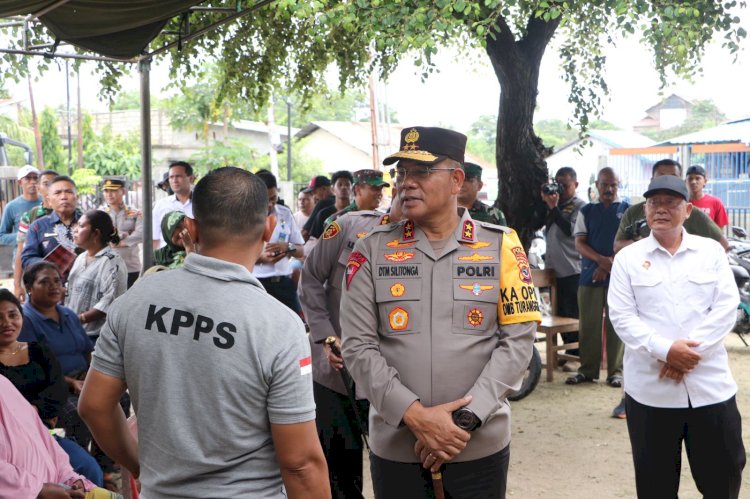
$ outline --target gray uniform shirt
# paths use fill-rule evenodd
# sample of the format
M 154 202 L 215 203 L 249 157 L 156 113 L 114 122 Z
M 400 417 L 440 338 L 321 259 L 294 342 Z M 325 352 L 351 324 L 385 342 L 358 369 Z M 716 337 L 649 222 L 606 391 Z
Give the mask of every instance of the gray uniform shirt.
M 143 216 L 141 212 L 123 205 L 120 210 L 115 210 L 106 205 L 101 209 L 109 214 L 122 240 L 120 244 L 113 249 L 121 256 L 127 267 L 129 273 L 136 272 L 140 272 L 141 268 L 139 245 L 143 240 Z
M 482 421 L 483 425 L 474 432 L 467 446 L 456 458 L 457 462 L 475 460 L 500 451 L 510 443 L 510 407 L 506 399 L 509 393 L 519 388 L 523 373 L 528 366 L 536 324 L 529 322 L 502 326 L 498 324 L 498 304 L 500 283 L 500 245 L 503 227 L 472 221 L 466 210 L 460 208 L 461 219 L 452 237 L 446 243 L 440 256 L 436 257 L 430 242 L 420 228 L 410 221 L 376 227 L 365 238 L 358 240 L 350 257 L 344 279 L 341 314 L 344 359 L 353 378 L 371 403 L 369 422 L 371 450 L 379 457 L 397 462 L 419 462 L 414 452 L 415 436 L 401 422 L 406 409 L 418 398 L 424 406 L 435 406 L 472 394 L 473 400 L 468 406 Z
M 92 369 L 126 380 L 138 419 L 139 455 L 143 496 L 149 499 L 229 497 L 286 498 L 270 431 L 270 424 L 292 424 L 315 420 L 315 407 L 312 392 L 309 344 L 299 317 L 266 293 L 256 278 L 242 266 L 193 253 L 187 256 L 183 268 L 157 273 L 141 280 L 113 304 L 94 353 Z
M 331 367 L 325 355 L 323 346 L 319 343 L 329 336 L 341 336 L 339 313 L 343 278 L 349 256 L 357 240 L 363 237 L 385 217 L 381 212 L 365 210 L 345 214 L 327 226 L 320 240 L 306 259 L 302 274 L 304 285 L 300 287 L 300 298 L 311 333 L 311 346 L 313 361 L 313 377 L 314 381 L 343 395 L 347 393 L 339 373 Z
M 581 199 L 575 196 L 564 203 L 558 204 L 559 215 L 563 220 L 570 223 L 570 234 L 566 234 L 554 220 L 549 221 L 545 232 L 546 240 L 546 248 L 545 263 L 548 268 L 554 270 L 556 277 L 567 277 L 581 273 L 581 262 L 580 255 L 575 247 L 575 237 L 573 233 L 577 217 L 581 209 L 586 203 Z

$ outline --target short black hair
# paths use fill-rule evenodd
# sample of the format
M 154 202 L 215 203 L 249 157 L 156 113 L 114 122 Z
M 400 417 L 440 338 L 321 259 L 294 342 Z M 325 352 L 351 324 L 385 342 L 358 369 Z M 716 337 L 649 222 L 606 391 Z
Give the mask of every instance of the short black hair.
M 259 170 L 255 175 L 262 180 L 265 185 L 267 189 L 276 188 L 278 186 L 276 177 L 268 170 Z
M 58 175 L 50 182 L 50 186 L 56 183 L 63 181 L 71 183 L 77 190 L 77 188 L 75 181 L 70 177 L 65 175 Z
M 120 237 L 109 214 L 101 210 L 89 210 L 84 214 L 86 217 L 92 230 L 99 230 L 100 234 L 100 241 L 102 245 L 106 245 L 110 243 L 117 244 L 120 242 Z
M 183 167 L 187 176 L 192 176 L 193 174 L 193 167 L 188 163 L 184 161 L 174 161 L 176 162 L 171 162 L 168 168 L 168 170 L 172 168 L 173 167 L 178 166 Z
M 572 179 L 577 181 L 577 173 L 572 167 L 566 166 L 564 167 L 559 168 L 555 175 L 555 178 L 559 176 L 570 176 Z
M 341 170 L 333 173 L 331 177 L 331 184 L 334 185 L 339 178 L 344 178 L 348 179 L 353 185 L 354 181 L 353 176 L 351 172 L 346 170 Z
M 0 291 L 0 302 L 6 301 L 12 303 L 18 310 L 23 316 L 21 305 L 17 297 L 9 290 L 3 287 Z
M 28 292 L 31 288 L 39 273 L 41 271 L 45 269 L 51 269 L 61 275 L 59 268 L 54 264 L 48 261 L 39 261 L 29 266 L 26 270 L 23 275 L 23 283 L 25 288 Z
M 659 167 L 664 166 L 672 166 L 677 167 L 680 174 L 682 173 L 682 168 L 681 164 L 677 161 L 672 159 L 663 159 L 654 163 L 652 167 L 652 177 L 654 176 L 655 172 Z
M 40 173 L 40 177 L 42 176 L 46 176 L 50 175 L 59 176 L 59 174 L 58 172 L 54 170 L 48 169 L 49 170 L 45 170 Z
M 213 170 L 201 179 L 195 187 L 193 197 L 193 208 L 194 218 L 199 225 L 201 238 L 204 243 L 215 244 L 232 237 L 250 238 L 254 242 L 262 236 L 265 226 L 268 209 L 268 189 L 259 176 L 239 168 L 229 166 Z

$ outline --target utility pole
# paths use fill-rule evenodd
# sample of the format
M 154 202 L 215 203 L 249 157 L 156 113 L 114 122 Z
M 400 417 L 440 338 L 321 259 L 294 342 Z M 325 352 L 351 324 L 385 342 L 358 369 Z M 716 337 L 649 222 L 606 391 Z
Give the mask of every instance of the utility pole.
M 67 167 L 68 175 L 71 176 L 72 174 L 72 142 L 71 127 L 70 104 L 70 96 L 69 73 L 69 63 L 67 59 L 65 60 L 66 82 L 66 117 L 67 127 L 68 149 L 68 160 Z
M 286 100 L 287 108 L 287 181 L 292 181 L 292 149 L 291 122 L 292 124 L 291 117 L 292 109 L 291 98 L 287 96 Z

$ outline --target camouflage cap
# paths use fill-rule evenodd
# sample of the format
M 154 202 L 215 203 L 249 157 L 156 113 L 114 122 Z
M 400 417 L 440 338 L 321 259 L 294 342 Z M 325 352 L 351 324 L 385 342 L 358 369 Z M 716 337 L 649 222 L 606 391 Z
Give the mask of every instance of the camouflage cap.
M 482 172 L 482 167 L 474 163 L 466 162 L 462 165 L 465 173 L 465 178 L 469 179 L 472 178 L 478 178 L 481 182 Z
M 388 182 L 384 181 L 382 172 L 372 169 L 363 169 L 354 172 L 353 176 L 355 185 L 362 183 L 371 185 L 376 187 L 380 187 L 389 185 Z

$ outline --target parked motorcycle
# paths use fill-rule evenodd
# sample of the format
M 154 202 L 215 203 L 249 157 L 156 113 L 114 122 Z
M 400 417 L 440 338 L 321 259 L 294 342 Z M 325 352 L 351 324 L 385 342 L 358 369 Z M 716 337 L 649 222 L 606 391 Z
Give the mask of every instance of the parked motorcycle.
M 736 284 L 738 288 L 740 297 L 740 302 L 737 311 L 737 319 L 733 331 L 738 334 L 745 346 L 750 346 L 745 338 L 750 331 L 750 241 L 747 240 L 748 235 L 744 228 L 733 225 L 732 230 L 733 237 L 729 238 L 731 250 L 727 253 Z

